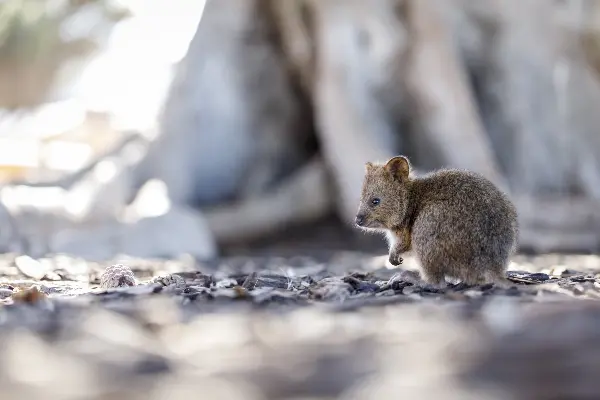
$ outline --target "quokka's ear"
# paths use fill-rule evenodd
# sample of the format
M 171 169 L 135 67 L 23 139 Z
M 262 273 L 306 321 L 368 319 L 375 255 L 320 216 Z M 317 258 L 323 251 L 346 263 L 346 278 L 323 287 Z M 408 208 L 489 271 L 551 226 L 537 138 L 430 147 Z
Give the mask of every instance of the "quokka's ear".
M 404 181 L 408 179 L 410 171 L 410 164 L 408 158 L 401 156 L 396 156 L 387 161 L 385 165 L 385 169 L 390 173 L 393 178 L 399 181 Z
M 373 168 L 374 164 L 371 162 L 366 162 L 365 165 L 365 169 L 367 172 Z

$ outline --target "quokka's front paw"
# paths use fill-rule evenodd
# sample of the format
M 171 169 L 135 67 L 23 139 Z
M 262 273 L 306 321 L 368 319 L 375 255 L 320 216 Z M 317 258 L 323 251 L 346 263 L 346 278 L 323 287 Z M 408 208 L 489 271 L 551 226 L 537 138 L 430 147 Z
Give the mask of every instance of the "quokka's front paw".
M 389 261 L 392 265 L 397 266 L 403 263 L 403 258 L 398 254 L 394 252 L 391 252 L 389 255 Z

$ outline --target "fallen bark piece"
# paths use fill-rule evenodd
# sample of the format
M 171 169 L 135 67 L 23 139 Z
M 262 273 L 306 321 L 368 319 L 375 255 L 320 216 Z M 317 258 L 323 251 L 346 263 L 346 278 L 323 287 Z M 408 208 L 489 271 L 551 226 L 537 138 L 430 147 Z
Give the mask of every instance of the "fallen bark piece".
M 159 283 L 164 286 L 168 286 L 182 289 L 186 287 L 186 283 L 183 277 L 182 277 L 177 274 L 171 274 L 167 275 L 160 276 L 153 278 L 152 283 Z

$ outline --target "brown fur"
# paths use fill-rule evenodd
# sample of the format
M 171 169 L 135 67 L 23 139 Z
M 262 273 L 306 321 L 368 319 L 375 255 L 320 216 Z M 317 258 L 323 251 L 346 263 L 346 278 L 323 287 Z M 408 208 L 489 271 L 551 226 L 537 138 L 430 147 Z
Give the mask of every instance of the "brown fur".
M 467 284 L 480 284 L 492 282 L 506 283 L 505 271 L 511 257 L 516 250 L 518 233 L 517 212 L 509 198 L 484 177 L 475 173 L 457 170 L 439 170 L 421 177 L 410 177 L 410 164 L 407 158 L 401 156 L 390 159 L 386 164 L 367 163 L 357 220 L 357 224 L 361 229 L 386 232 L 390 238 L 390 262 L 395 265 L 402 263 L 401 254 L 413 248 L 423 271 L 426 281 L 434 285 L 443 284 L 445 276 L 456 278 Z M 379 204 L 373 204 L 373 199 L 379 199 Z

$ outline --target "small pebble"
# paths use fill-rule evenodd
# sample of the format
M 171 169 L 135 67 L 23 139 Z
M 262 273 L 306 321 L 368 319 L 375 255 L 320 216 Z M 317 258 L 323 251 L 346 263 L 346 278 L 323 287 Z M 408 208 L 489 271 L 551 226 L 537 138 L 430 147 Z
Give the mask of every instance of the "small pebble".
M 45 276 L 48 271 L 43 264 L 36 260 L 28 256 L 25 255 L 16 257 L 14 261 L 15 265 L 21 273 L 27 276 L 36 280 L 41 280 Z

